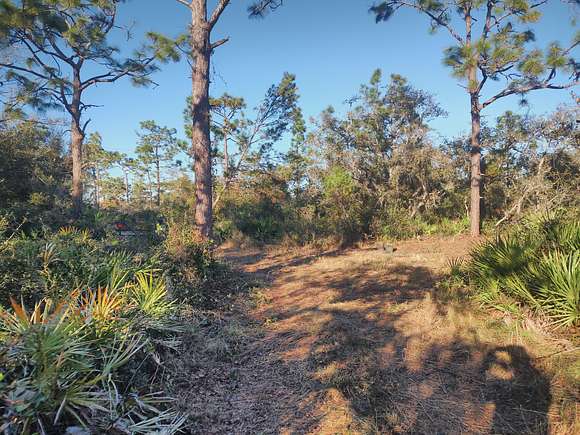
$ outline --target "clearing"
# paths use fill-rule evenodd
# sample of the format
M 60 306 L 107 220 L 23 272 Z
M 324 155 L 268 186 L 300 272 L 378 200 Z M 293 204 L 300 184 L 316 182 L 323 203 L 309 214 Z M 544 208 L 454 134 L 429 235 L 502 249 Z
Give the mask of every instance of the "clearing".
M 435 296 L 434 286 L 450 259 L 466 254 L 470 246 L 470 240 L 462 237 L 400 242 L 392 255 L 373 248 L 317 253 L 223 249 L 221 254 L 243 273 L 262 284 L 254 293 L 254 305 L 246 304 L 218 321 L 221 327 L 229 331 L 226 338 L 210 338 L 203 345 L 214 357 L 212 364 L 202 364 L 202 357 L 189 356 L 189 366 L 197 375 L 184 382 L 183 402 L 195 422 L 194 431 L 204 433 L 266 434 L 275 433 L 347 434 L 352 433 L 496 434 L 500 433 L 523 434 L 572 433 L 579 428 L 575 416 L 578 400 L 562 403 L 562 397 L 575 397 L 565 379 L 544 374 L 557 372 L 558 364 L 578 364 L 578 355 L 568 351 L 572 343 L 555 339 L 497 316 L 486 314 L 457 303 L 447 303 Z M 560 351 L 562 359 L 545 356 Z

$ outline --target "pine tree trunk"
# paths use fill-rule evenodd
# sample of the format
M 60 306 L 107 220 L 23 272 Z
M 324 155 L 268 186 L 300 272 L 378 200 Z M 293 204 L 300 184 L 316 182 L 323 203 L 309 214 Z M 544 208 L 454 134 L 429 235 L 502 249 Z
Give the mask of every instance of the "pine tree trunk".
M 149 204 L 149 208 L 152 209 L 153 207 L 153 191 L 151 175 L 149 168 L 147 171 L 148 188 Z
M 125 192 L 125 196 L 126 204 L 129 204 L 130 199 L 129 192 L 129 184 L 128 173 L 125 169 L 124 172 L 124 178 Z
M 210 37 L 210 27 L 205 18 L 205 0 L 201 0 L 198 11 L 194 8 L 192 14 L 191 39 L 193 62 L 192 79 L 192 148 L 194 159 L 194 166 L 196 194 L 195 223 L 201 237 L 206 240 L 211 238 L 212 232 L 212 173 L 209 108 L 209 77 L 211 52 Z
M 224 136 L 224 163 L 223 167 L 224 175 L 224 179 L 228 177 L 229 173 L 229 163 L 228 142 L 228 133 L 229 132 L 225 131 Z
M 97 164 L 95 171 L 95 192 L 96 208 L 99 209 L 101 200 L 101 194 L 100 196 L 101 190 L 100 169 L 98 165 Z
M 69 109 L 72 118 L 71 123 L 71 143 L 70 148 L 72 160 L 72 192 L 73 212 L 74 218 L 80 218 L 82 211 L 82 198 L 83 194 L 82 183 L 82 149 L 84 138 L 84 134 L 80 123 L 81 117 L 80 102 L 81 104 L 80 75 L 79 71 L 75 71 L 73 81 L 73 93 L 71 103 Z
M 79 125 L 78 121 L 73 119 L 71 123 L 71 144 L 72 170 L 72 192 L 73 212 L 74 218 L 79 218 L 82 211 L 82 198 L 83 194 L 82 189 L 82 148 L 84 137 L 84 135 Z
M 160 163 L 158 159 L 156 162 L 156 172 L 157 196 L 156 200 L 157 204 L 157 207 L 160 207 L 161 184 L 160 167 Z
M 468 86 L 470 98 L 471 120 L 471 138 L 470 161 L 471 174 L 470 191 L 471 200 L 470 209 L 470 221 L 471 237 L 478 237 L 480 234 L 481 181 L 481 149 L 480 138 L 481 124 L 480 113 L 481 109 L 479 101 L 480 83 L 478 79 L 477 66 L 479 59 L 475 59 L 473 64 L 468 68 Z M 469 50 L 472 45 L 472 28 L 471 3 L 465 3 L 466 46 Z
M 481 148 L 480 139 L 481 123 L 479 102 L 479 98 L 477 94 L 471 94 L 471 140 L 470 161 L 471 173 L 470 194 L 471 198 L 470 213 L 470 221 L 471 235 L 477 238 L 480 234 L 481 210 Z

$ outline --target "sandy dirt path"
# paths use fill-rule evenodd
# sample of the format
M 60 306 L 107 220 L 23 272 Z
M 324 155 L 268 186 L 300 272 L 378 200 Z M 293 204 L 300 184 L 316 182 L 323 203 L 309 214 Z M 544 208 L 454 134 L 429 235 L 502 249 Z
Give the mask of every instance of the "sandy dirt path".
M 470 244 L 465 238 L 402 242 L 392 255 L 373 248 L 320 253 L 243 251 L 232 249 L 223 251 L 224 258 L 244 273 L 265 283 L 259 294 L 260 303 L 247 313 L 248 319 L 263 326 L 263 333 L 250 341 L 228 370 L 235 373 L 211 399 L 199 404 L 200 409 L 212 401 L 222 404 L 212 417 L 202 416 L 203 432 L 244 434 L 305 433 L 317 434 L 390 433 L 452 434 L 467 433 L 548 433 L 552 423 L 550 383 L 534 365 L 527 349 L 497 333 L 497 319 L 476 317 L 468 311 L 450 308 L 434 296 L 433 289 L 448 260 L 466 254 Z

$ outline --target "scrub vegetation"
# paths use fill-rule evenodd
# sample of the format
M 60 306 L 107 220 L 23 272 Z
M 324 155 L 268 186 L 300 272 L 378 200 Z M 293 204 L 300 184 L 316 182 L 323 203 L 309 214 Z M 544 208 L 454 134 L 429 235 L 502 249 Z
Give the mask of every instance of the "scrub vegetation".
M 192 22 L 178 38 L 149 32 L 130 55 L 112 44 L 126 2 L 114 0 L 0 0 L 0 433 L 39 434 L 307 433 L 312 434 L 580 434 L 580 338 L 580 137 L 577 106 L 563 103 L 548 114 L 519 110 L 527 94 L 541 89 L 555 97 L 578 86 L 578 62 L 574 57 L 580 40 L 554 42 L 534 40 L 534 31 L 550 1 L 504 0 L 396 0 L 369 2 L 371 16 L 384 27 L 406 8 L 451 38 L 443 60 L 469 96 L 470 134 L 444 137 L 432 126 L 447 114 L 443 100 L 398 74 L 385 75 L 379 68 L 356 89 L 339 90 L 346 102 L 306 121 L 302 113 L 298 76 L 286 71 L 275 84 L 265 83 L 263 98 L 250 106 L 243 95 L 211 94 L 212 59 L 229 38 L 214 39 L 215 26 L 230 9 L 230 0 L 176 0 Z M 133 151 L 114 149 L 89 121 L 96 85 L 151 85 L 163 64 L 186 59 L 193 82 L 182 102 L 183 118 L 168 126 L 157 123 L 155 110 L 137 126 Z M 282 0 L 247 1 L 249 17 L 266 19 L 269 13 L 284 13 Z M 487 106 L 514 98 L 512 109 L 483 119 Z

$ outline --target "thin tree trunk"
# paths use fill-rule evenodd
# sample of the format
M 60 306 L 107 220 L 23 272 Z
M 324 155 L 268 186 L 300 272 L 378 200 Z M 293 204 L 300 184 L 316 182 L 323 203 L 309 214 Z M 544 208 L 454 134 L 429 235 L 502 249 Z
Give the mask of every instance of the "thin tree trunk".
M 192 147 L 194 159 L 194 166 L 196 194 L 195 223 L 201 237 L 206 240 L 211 238 L 212 232 L 212 172 L 211 155 L 209 105 L 209 77 L 211 52 L 210 35 L 210 24 L 206 21 L 207 11 L 206 0 L 198 0 L 197 8 L 192 9 L 191 43 L 192 47 Z
M 84 138 L 84 133 L 80 124 L 81 112 L 80 108 L 81 98 L 81 92 L 80 88 L 81 84 L 79 71 L 75 70 L 73 80 L 73 93 L 69 111 L 72 117 L 71 124 L 71 146 L 72 168 L 72 192 L 73 212 L 74 218 L 79 218 L 82 212 L 82 160 L 82 149 Z
M 224 133 L 224 163 L 223 168 L 224 174 L 224 178 L 225 180 L 228 176 L 229 168 L 229 163 L 228 142 L 228 133 L 226 130 Z
M 481 149 L 480 138 L 481 124 L 479 102 L 478 95 L 471 94 L 471 120 L 472 124 L 471 131 L 471 148 L 470 153 L 471 181 L 470 194 L 471 198 L 470 215 L 470 221 L 471 235 L 477 238 L 480 234 L 481 210 Z
M 147 170 L 148 189 L 149 203 L 149 207 L 150 209 L 153 208 L 153 189 L 152 185 L 151 174 L 149 170 Z
M 129 188 L 128 171 L 124 170 L 124 176 L 125 192 L 125 196 L 126 204 L 129 204 L 130 199 L 129 194 Z
M 100 177 L 100 169 L 97 165 L 95 169 L 95 196 L 96 208 L 99 209 L 100 205 Z
M 157 204 L 157 207 L 160 207 L 161 184 L 160 169 L 160 163 L 158 159 L 156 162 L 156 172 L 157 196 L 156 200 Z
M 479 95 L 479 82 L 477 74 L 477 63 L 480 59 L 475 59 L 471 60 L 472 63 L 468 70 L 468 88 L 470 97 L 471 115 L 471 138 L 470 161 L 471 172 L 470 195 L 471 199 L 470 210 L 470 222 L 471 236 L 476 237 L 480 236 L 480 229 L 481 187 L 481 150 L 480 137 L 481 127 Z M 466 3 L 465 10 L 466 36 L 466 47 L 469 49 L 472 43 L 472 28 L 471 5 Z

